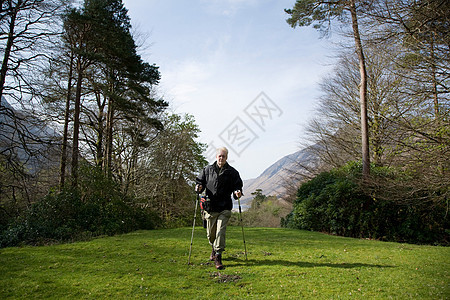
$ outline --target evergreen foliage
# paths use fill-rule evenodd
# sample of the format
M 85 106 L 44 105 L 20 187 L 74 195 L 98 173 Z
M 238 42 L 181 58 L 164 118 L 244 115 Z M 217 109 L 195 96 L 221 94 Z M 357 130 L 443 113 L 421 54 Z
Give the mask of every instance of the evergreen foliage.
M 379 240 L 418 243 L 448 243 L 449 233 L 449 226 L 448 221 L 443 214 L 444 208 L 440 206 L 431 206 L 424 202 L 402 203 L 385 199 L 378 199 L 376 195 L 367 193 L 361 179 L 361 164 L 353 162 L 343 167 L 324 172 L 313 179 L 301 185 L 298 191 L 293 211 L 281 222 L 284 227 L 310 230 L 351 237 L 381 239 Z M 372 167 L 372 177 L 379 177 L 392 176 L 387 168 Z M 431 189 L 428 193 L 435 193 Z
M 150 210 L 135 205 L 124 195 L 120 191 L 117 185 L 105 176 L 99 168 L 86 165 L 81 168 L 80 181 L 81 189 L 66 188 L 59 192 L 51 192 L 39 201 L 35 203 L 21 215 L 12 221 L 0 234 L 0 247 L 16 246 L 22 244 L 36 245 L 41 244 L 72 241 L 104 235 L 111 235 L 128 232 L 139 229 L 153 229 L 160 224 L 157 214 Z

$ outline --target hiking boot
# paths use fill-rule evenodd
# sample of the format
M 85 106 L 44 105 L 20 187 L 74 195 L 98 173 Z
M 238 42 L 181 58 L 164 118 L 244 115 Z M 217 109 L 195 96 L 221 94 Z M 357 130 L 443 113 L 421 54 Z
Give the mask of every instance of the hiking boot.
M 213 248 L 210 256 L 210 261 L 214 261 L 215 259 L 216 254 L 215 253 L 214 249 Z
M 222 264 L 221 255 L 220 253 L 219 253 L 215 255 L 215 260 L 214 258 L 215 264 L 216 269 L 221 270 L 224 268 Z

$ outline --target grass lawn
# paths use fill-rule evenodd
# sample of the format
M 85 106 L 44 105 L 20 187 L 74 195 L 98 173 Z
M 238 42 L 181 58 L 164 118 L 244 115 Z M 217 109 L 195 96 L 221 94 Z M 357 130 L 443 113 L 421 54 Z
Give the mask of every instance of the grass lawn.
M 450 248 L 393 243 L 337 237 L 312 232 L 274 228 L 244 228 L 249 259 L 245 260 L 241 227 L 229 227 L 227 234 L 227 250 L 223 256 L 224 270 L 218 272 L 208 259 L 211 249 L 206 240 L 204 229 L 196 226 L 190 266 L 187 264 L 192 228 L 145 231 L 140 231 L 118 236 L 101 238 L 86 242 L 40 247 L 6 248 L 0 250 L 0 299 L 40 299 L 44 298 L 63 299 L 127 299 L 131 298 L 172 299 L 227 299 L 231 298 L 274 299 L 291 299 L 306 298 L 331 299 L 450 299 Z

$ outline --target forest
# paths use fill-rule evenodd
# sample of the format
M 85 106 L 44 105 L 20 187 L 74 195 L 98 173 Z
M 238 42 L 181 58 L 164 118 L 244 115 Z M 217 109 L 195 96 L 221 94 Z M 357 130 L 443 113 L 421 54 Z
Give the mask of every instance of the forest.
M 1 24 L 2 62 L 0 91 L 1 97 L 0 210 L 2 245 L 12 245 L 23 242 L 32 244 L 49 241 L 68 240 L 168 225 L 173 226 L 183 225 L 192 204 L 192 181 L 198 171 L 206 163 L 202 153 L 205 146 L 195 141 L 199 130 L 192 116 L 171 114 L 166 111 L 168 103 L 154 92 L 160 80 L 158 65 L 144 61 L 137 52 L 140 46 L 133 35 L 129 16 L 121 1 L 85 1 L 80 5 L 66 1 L 50 0 L 2 1 Z
M 161 76 L 157 63 L 145 62 L 139 54 L 142 41 L 131 25 L 131 21 L 121 0 L 11 0 L 3 1 L 0 13 L 0 52 L 2 61 L 0 76 L 0 247 L 79 240 L 145 229 L 188 226 L 192 221 L 194 192 L 193 183 L 198 171 L 206 164 L 205 145 L 197 141 L 200 130 L 192 115 L 169 114 L 167 101 L 159 95 L 157 89 Z M 288 27 L 314 26 L 324 38 L 335 33 L 343 39 L 337 47 L 338 64 L 322 81 L 316 116 L 307 126 L 309 140 L 304 144 L 318 159 L 314 165 L 300 165 L 285 182 L 296 184 L 289 190 L 293 211 L 280 219 L 283 226 L 354 237 L 436 244 L 449 244 L 449 163 L 450 159 L 449 90 L 450 2 L 443 0 L 359 0 L 336 1 L 298 0 L 285 10 Z M 262 213 L 277 214 L 280 208 L 273 208 L 274 199 L 258 192 L 248 213 L 257 222 Z
M 326 36 L 334 27 L 348 41 L 341 46 L 338 52 L 339 61 L 334 71 L 323 80 L 316 118 L 312 119 L 307 128 L 312 144 L 311 149 L 320 159 L 320 164 L 312 169 L 303 165 L 303 175 L 315 176 L 312 180 L 304 184 L 298 189 L 292 213 L 284 220 L 285 226 L 326 232 L 341 235 L 399 241 L 434 243 L 448 243 L 449 231 L 449 118 L 449 68 L 450 22 L 448 1 L 382 1 L 351 1 L 297 1 L 292 9 L 285 9 L 288 16 L 287 22 L 293 27 L 311 25 Z

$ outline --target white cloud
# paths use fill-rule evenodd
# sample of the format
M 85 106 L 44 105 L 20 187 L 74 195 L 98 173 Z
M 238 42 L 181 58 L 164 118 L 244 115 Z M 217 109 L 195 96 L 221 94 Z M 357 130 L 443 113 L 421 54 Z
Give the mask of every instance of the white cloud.
M 201 0 L 202 4 L 205 5 L 206 11 L 214 15 L 221 15 L 229 17 L 236 15 L 238 11 L 248 7 L 252 7 L 258 4 L 258 0 Z

